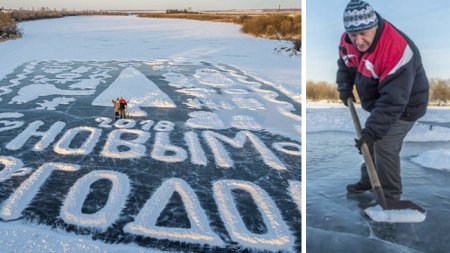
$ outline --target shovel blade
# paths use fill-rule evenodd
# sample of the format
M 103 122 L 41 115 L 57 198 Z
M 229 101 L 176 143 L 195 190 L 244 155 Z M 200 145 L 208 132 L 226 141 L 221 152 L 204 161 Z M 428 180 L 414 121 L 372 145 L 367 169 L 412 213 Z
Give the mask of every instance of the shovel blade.
M 370 219 L 376 222 L 391 223 L 417 223 L 425 221 L 426 217 L 426 213 L 425 209 L 410 201 L 404 200 L 400 201 L 390 200 L 386 201 L 387 206 L 384 208 L 377 204 L 373 205 L 366 205 L 364 212 Z
M 386 206 L 385 210 L 398 210 L 409 209 L 418 211 L 422 213 L 425 213 L 426 211 L 425 209 L 411 201 L 407 200 L 392 200 L 386 199 L 387 207 Z

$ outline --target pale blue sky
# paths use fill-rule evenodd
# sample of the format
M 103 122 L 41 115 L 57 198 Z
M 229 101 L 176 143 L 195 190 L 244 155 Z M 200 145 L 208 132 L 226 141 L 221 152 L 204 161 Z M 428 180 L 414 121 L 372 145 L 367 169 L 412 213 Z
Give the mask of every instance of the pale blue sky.
M 34 7 L 36 8 L 45 7 L 61 9 L 61 8 L 76 9 L 137 9 L 154 10 L 177 9 L 182 9 L 190 7 L 194 10 L 206 10 L 251 9 L 274 8 L 278 8 L 280 4 L 282 8 L 301 8 L 301 0 L 190 0 L 186 1 L 180 0 L 111 0 L 4 0 L 0 2 L 0 6 L 4 6 L 6 8 L 29 8 Z
M 379 14 L 405 33 L 413 40 L 420 50 L 426 71 L 429 78 L 441 78 L 446 79 L 450 78 L 450 1 L 444 0 L 393 0 L 366 0 Z M 306 8 L 306 30 L 307 34 L 306 49 L 306 80 L 335 82 L 335 78 L 337 67 L 338 50 L 337 50 L 339 39 L 344 29 L 342 19 L 342 14 L 349 0 L 308 0 Z

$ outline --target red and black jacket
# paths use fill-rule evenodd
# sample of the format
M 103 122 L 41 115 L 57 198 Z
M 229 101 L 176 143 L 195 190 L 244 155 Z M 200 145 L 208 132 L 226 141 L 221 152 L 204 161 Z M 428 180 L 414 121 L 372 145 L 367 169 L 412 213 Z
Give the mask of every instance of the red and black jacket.
M 429 93 L 429 84 L 422 62 L 420 54 L 414 43 L 404 34 L 388 22 L 384 20 L 377 14 L 379 22 L 374 41 L 369 49 L 365 53 L 360 53 L 350 40 L 346 32 L 342 35 L 339 47 L 340 57 L 338 61 L 338 68 L 337 77 L 338 91 L 351 90 L 355 84 L 363 109 L 371 113 L 365 124 L 365 131 L 377 140 L 384 137 L 397 119 L 409 121 L 415 121 L 424 115 L 427 108 Z

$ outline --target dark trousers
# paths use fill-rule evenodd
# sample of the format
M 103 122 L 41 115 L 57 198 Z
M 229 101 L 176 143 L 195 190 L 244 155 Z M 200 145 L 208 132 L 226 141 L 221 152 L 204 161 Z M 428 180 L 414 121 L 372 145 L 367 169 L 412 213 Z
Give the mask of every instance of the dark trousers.
M 125 109 L 120 109 L 119 113 L 120 111 L 120 118 L 126 118 Z
M 400 153 L 405 136 L 411 129 L 415 122 L 397 120 L 386 135 L 382 139 L 375 142 L 373 146 L 370 148 L 378 176 L 386 198 L 396 199 L 400 199 L 402 192 L 402 188 L 400 164 Z M 361 178 L 360 182 L 366 184 L 370 184 L 370 180 L 364 163 L 361 167 Z

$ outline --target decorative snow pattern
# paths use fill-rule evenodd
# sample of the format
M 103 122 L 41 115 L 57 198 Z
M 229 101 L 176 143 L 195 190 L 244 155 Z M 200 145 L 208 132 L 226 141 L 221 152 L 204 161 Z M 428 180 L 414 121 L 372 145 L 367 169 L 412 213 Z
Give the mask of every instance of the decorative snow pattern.
M 300 105 L 274 88 L 230 65 L 160 59 L 145 61 L 37 61 L 24 64 L 0 81 L 0 236 L 0 250 L 9 251 L 21 250 L 14 233 L 29 233 L 34 236 L 23 235 L 24 245 L 56 251 L 99 252 L 98 246 L 122 252 L 186 251 L 194 252 L 275 251 L 295 252 L 300 250 L 300 191 Z M 119 97 L 125 98 L 128 103 L 124 118 L 116 120 L 112 101 Z M 85 244 L 85 248 L 74 245 L 75 238 Z M 42 238 L 41 244 L 34 243 L 32 238 Z M 45 248 L 44 243 L 56 244 Z

